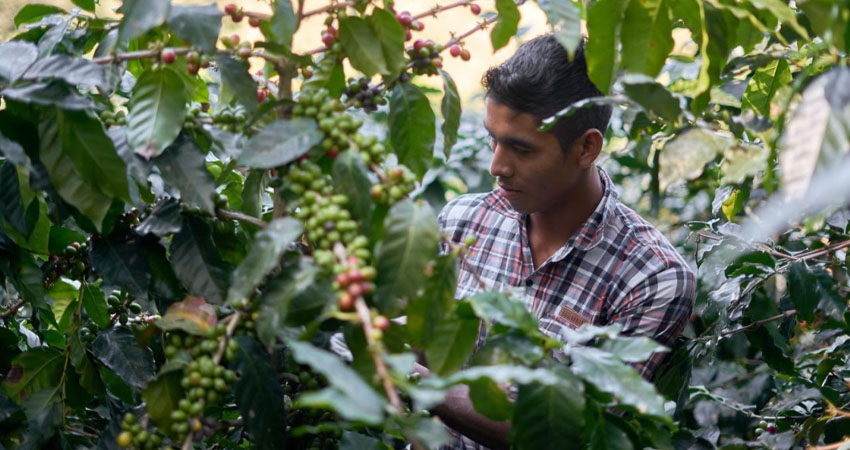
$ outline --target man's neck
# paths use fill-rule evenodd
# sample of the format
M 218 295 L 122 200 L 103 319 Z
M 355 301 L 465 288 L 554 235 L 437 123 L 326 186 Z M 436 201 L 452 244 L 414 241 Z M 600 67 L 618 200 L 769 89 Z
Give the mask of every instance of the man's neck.
M 582 179 L 577 183 L 575 189 L 568 194 L 564 201 L 547 210 L 531 214 L 528 219 L 528 233 L 535 269 L 539 266 L 568 241 L 569 239 L 593 213 L 601 200 L 603 193 L 603 184 L 596 167 L 592 167 L 584 174 Z

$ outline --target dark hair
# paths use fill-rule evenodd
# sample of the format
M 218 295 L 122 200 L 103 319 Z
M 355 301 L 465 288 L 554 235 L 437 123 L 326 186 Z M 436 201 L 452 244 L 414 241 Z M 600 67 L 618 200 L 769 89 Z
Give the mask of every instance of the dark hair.
M 576 101 L 603 95 L 588 78 L 583 41 L 577 48 L 571 61 L 562 45 L 549 33 L 522 44 L 513 56 L 500 65 L 489 69 L 484 76 L 482 82 L 486 90 L 486 96 L 517 111 L 530 114 L 540 120 L 547 119 Z M 562 151 L 568 150 L 575 139 L 588 129 L 595 128 L 604 133 L 607 128 L 612 109 L 610 105 L 595 105 L 579 109 L 569 116 L 560 120 L 551 130 L 558 139 Z

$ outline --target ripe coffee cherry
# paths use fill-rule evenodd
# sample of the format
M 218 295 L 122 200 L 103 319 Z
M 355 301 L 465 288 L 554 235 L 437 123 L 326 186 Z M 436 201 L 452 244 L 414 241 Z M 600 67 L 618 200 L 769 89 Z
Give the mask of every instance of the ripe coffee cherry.
M 308 67 L 306 67 L 302 69 L 302 75 L 304 79 L 310 79 L 313 75 L 313 71 Z
M 407 11 L 405 11 L 401 13 L 396 15 L 396 19 L 405 27 L 411 27 L 413 20 L 411 14 Z
M 337 37 L 338 33 L 336 28 L 330 25 L 327 28 L 327 34 L 329 34 L 333 36 L 333 37 Z
M 122 431 L 118 436 L 117 440 L 117 444 L 122 448 L 126 448 L 130 446 L 132 442 L 132 434 L 128 431 Z
M 769 424 L 765 429 L 766 432 L 771 433 L 771 434 L 776 433 L 777 429 L 775 424 Z
M 420 21 L 416 21 L 411 24 L 411 28 L 416 30 L 419 31 L 423 31 L 425 27 L 424 23 L 423 23 Z
M 224 6 L 224 10 L 227 15 L 232 15 L 237 12 L 237 7 L 234 3 L 229 3 Z
M 413 47 L 415 51 L 419 51 L 426 46 L 426 44 L 425 40 L 421 39 L 417 39 L 414 43 Z
M 325 32 L 326 33 L 322 33 L 321 38 L 326 47 L 330 47 L 334 44 L 335 40 L 334 36 L 330 34 Z
M 239 35 L 234 33 L 230 37 L 230 39 L 233 44 L 234 45 L 238 45 L 241 41 L 241 39 Z
M 461 48 L 457 44 L 453 44 L 450 48 L 450 52 L 451 56 L 456 57 L 458 57 L 459 56 L 461 52 Z
M 244 59 L 246 59 L 252 56 L 253 52 L 251 47 L 250 46 L 240 45 L 240 46 L 237 51 L 238 56 Z
M 232 21 L 237 23 L 242 21 L 244 17 L 244 13 L 240 10 L 237 10 L 235 13 L 231 14 L 231 17 Z
M 249 17 L 248 22 L 251 27 L 259 27 L 261 23 L 261 21 L 259 18 L 252 16 L 253 17 Z
M 470 4 L 470 10 L 474 15 L 478 15 L 481 13 L 481 9 L 480 5 L 476 4 Z
M 380 316 L 376 316 L 373 320 L 373 326 L 380 330 L 385 331 L 390 327 L 390 322 L 385 316 L 379 315 Z
M 462 49 L 460 53 L 461 59 L 464 61 L 469 61 L 471 57 L 470 53 L 468 50 L 464 49 Z
M 161 51 L 160 57 L 161 61 L 165 64 L 172 64 L 176 58 L 176 54 L 173 48 L 166 48 Z
M 342 310 L 351 310 L 354 305 L 354 298 L 347 292 L 343 292 L 339 298 L 339 308 Z

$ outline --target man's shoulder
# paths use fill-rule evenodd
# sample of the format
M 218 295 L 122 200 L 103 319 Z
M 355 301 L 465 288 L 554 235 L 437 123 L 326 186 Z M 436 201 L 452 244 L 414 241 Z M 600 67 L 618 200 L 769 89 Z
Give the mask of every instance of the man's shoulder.
M 659 269 L 675 269 L 690 272 L 690 266 L 667 237 L 650 222 L 632 209 L 618 201 L 616 207 L 615 219 L 611 223 L 617 232 L 621 245 L 627 246 L 632 260 L 644 260 L 647 265 L 655 266 Z
M 440 226 L 444 229 L 450 227 L 467 224 L 471 221 L 481 221 L 488 214 L 500 212 L 500 206 L 495 192 L 486 192 L 460 195 L 449 202 L 443 207 L 439 215 Z

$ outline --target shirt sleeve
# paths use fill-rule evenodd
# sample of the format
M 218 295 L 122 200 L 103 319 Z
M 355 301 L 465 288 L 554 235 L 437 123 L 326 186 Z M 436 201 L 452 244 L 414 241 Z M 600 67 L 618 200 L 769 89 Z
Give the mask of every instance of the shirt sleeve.
M 672 265 L 667 268 L 647 277 L 633 288 L 619 304 L 619 308 L 612 313 L 611 322 L 622 324 L 622 334 L 629 336 L 646 336 L 669 348 L 681 333 L 692 311 L 696 285 L 694 273 L 685 265 Z M 651 380 L 659 364 L 666 357 L 666 352 L 656 352 L 646 361 L 632 364 L 645 379 Z

